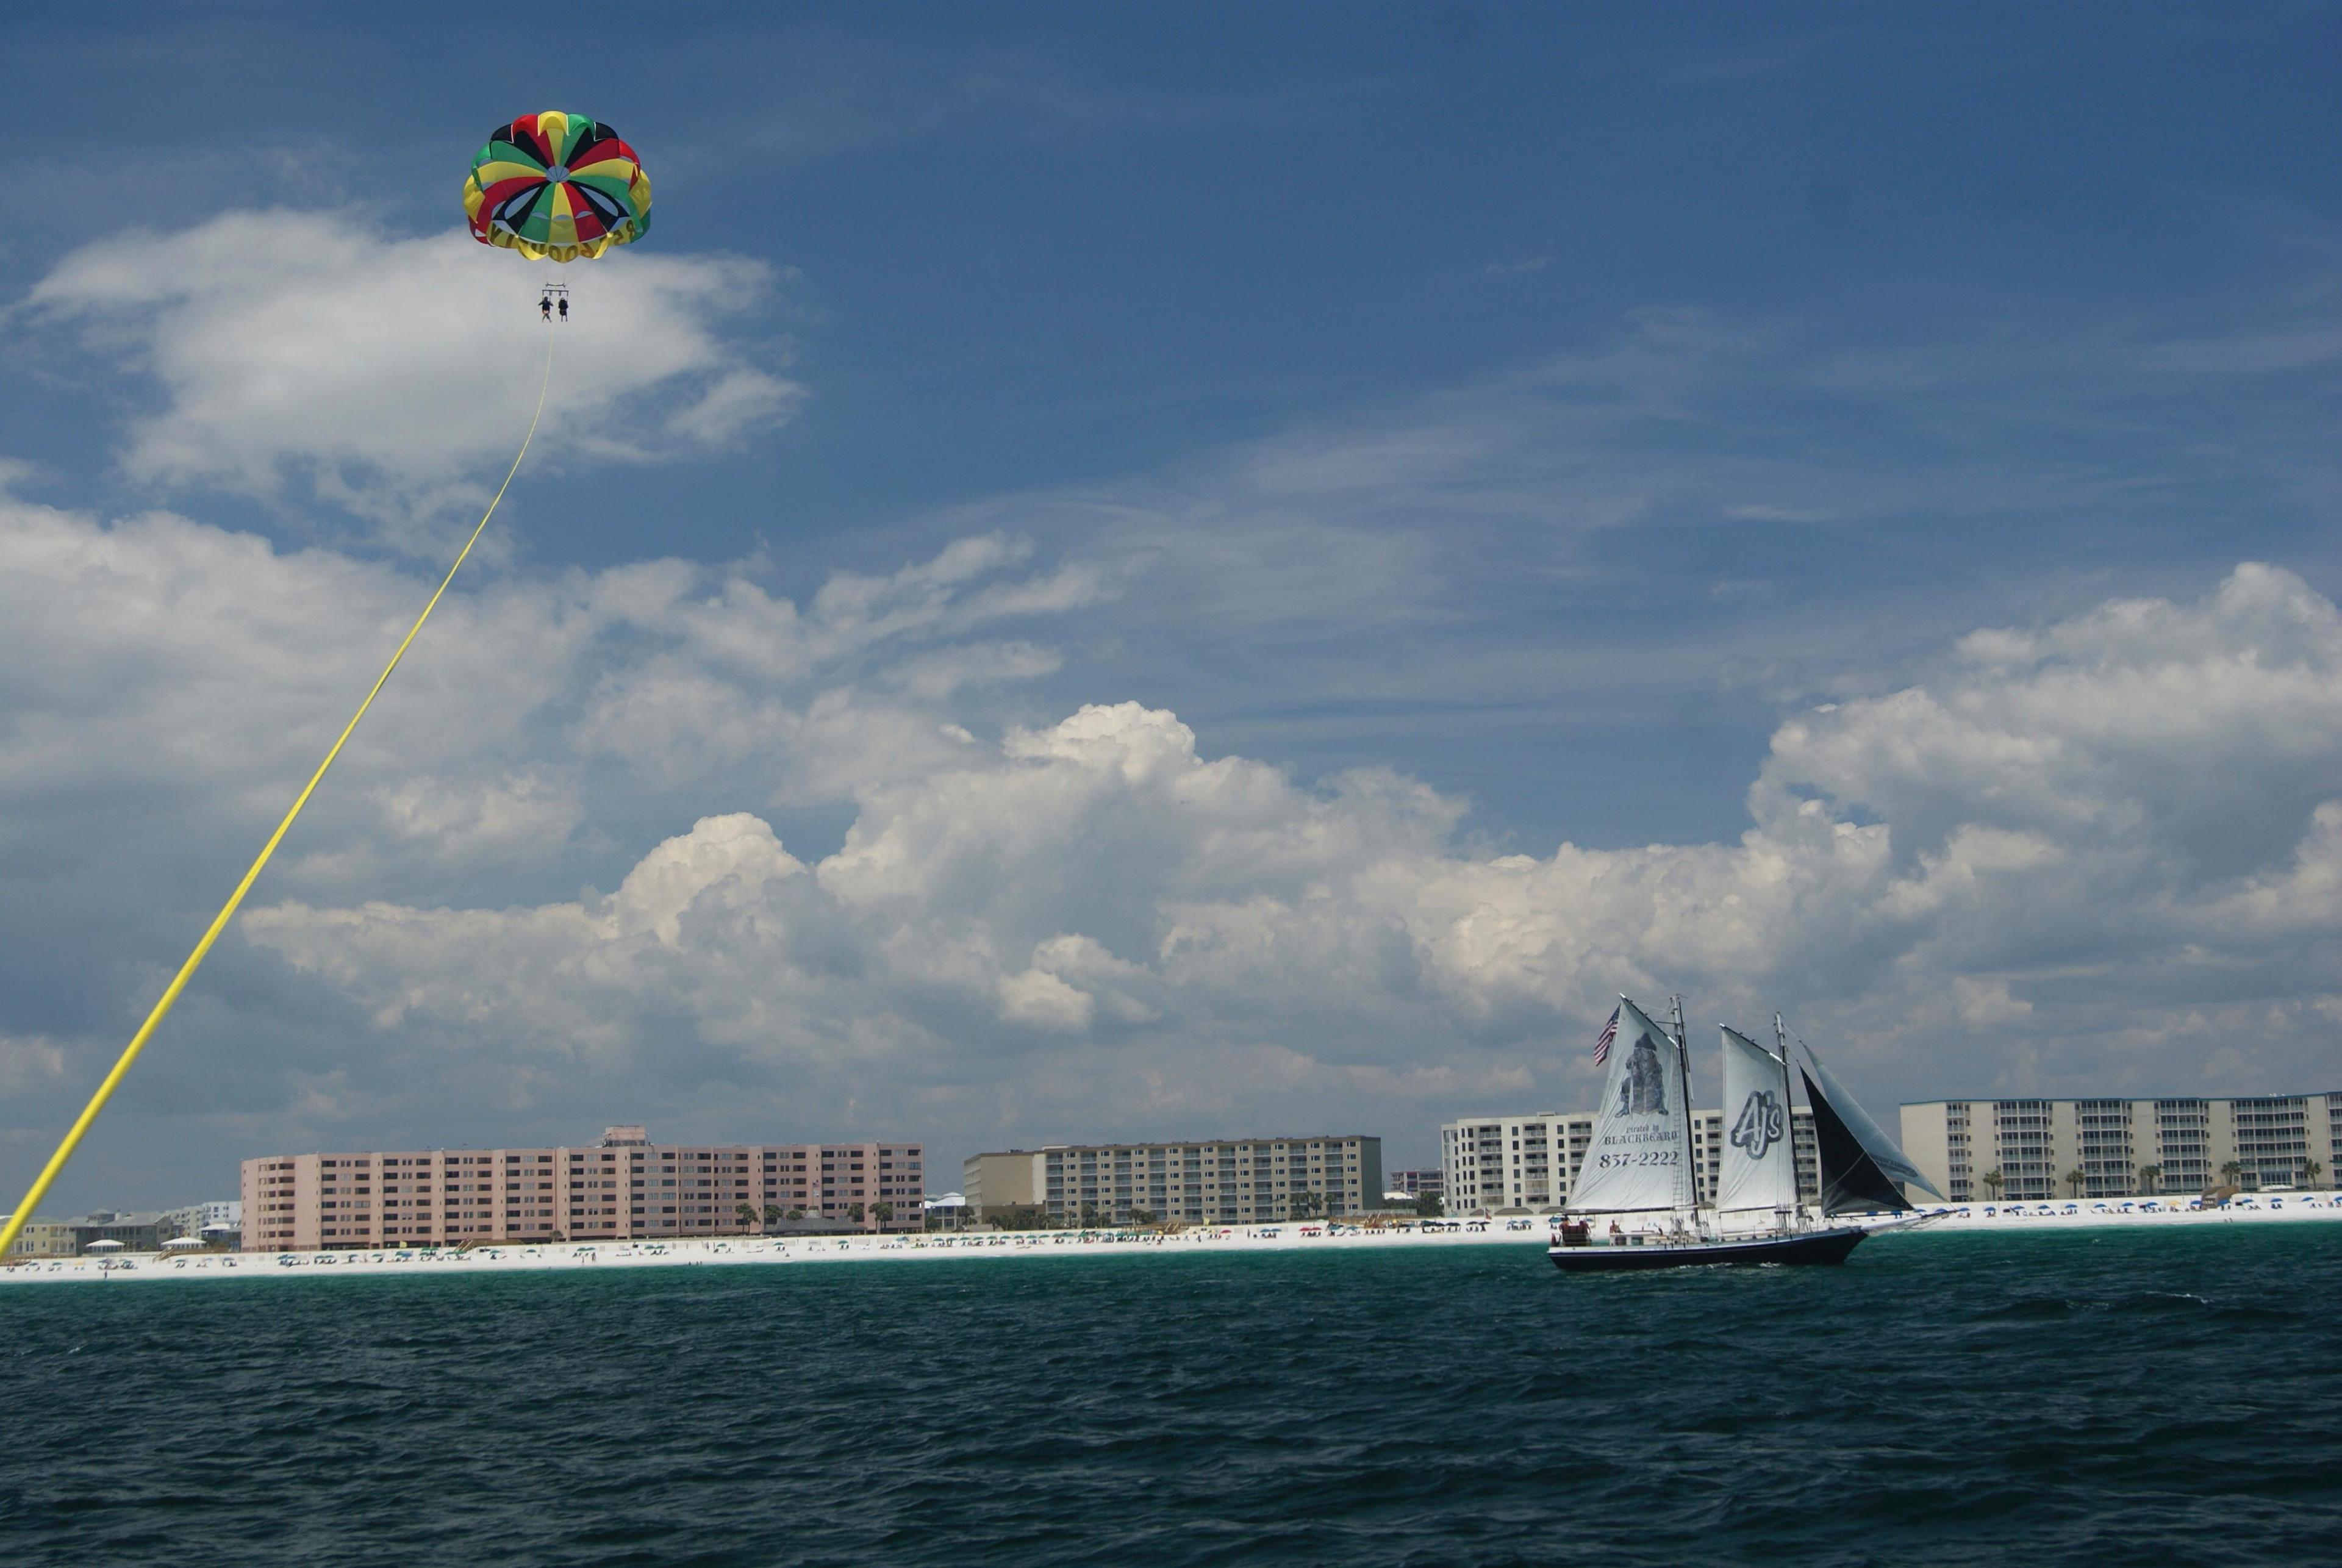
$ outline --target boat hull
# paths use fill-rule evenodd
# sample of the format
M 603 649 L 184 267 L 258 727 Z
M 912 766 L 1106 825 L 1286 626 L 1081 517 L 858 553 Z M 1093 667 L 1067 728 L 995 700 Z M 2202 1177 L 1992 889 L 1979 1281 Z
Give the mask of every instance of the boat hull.
M 1842 1227 L 1790 1235 L 1646 1244 L 1596 1244 L 1549 1247 L 1548 1253 L 1556 1267 L 1566 1273 L 1618 1272 L 1734 1264 L 1841 1264 L 1867 1233 L 1862 1227 Z

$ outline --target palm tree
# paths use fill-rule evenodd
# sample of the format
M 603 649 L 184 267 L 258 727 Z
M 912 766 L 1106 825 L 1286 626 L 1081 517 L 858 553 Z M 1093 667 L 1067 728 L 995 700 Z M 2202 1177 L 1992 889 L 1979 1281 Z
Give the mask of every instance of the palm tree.
M 2067 1171 L 2064 1178 L 2069 1189 L 2069 1197 L 2077 1198 L 2086 1179 L 2085 1173 L 2077 1168 Z
M 2221 1165 L 2220 1172 L 2227 1185 L 2234 1186 L 2240 1185 L 2240 1178 L 2243 1169 L 2239 1162 L 2231 1159 Z
M 855 1203 L 848 1205 L 847 1215 L 849 1222 L 858 1225 L 864 1221 L 865 1206 L 860 1203 Z
M 887 1201 L 882 1201 L 871 1206 L 871 1214 L 878 1223 L 882 1228 L 893 1219 L 895 1212 L 894 1204 Z
M 750 1203 L 743 1201 L 736 1204 L 736 1213 L 739 1216 L 743 1232 L 755 1230 L 757 1221 L 757 1212 Z
M 2163 1168 L 2158 1164 L 2146 1164 L 2137 1169 L 2137 1184 L 2144 1193 L 2152 1193 L 2159 1190 L 2159 1184 Z
M 767 1203 L 763 1210 L 763 1218 L 765 1225 L 769 1228 L 778 1223 L 783 1216 L 783 1212 L 778 1204 Z
M 1984 1174 L 1980 1179 L 1989 1189 L 1993 1197 L 1997 1200 L 2005 1181 L 2004 1174 L 1997 1168 Z
M 2307 1187 L 2314 1187 L 2326 1170 L 2323 1164 L 2314 1159 L 2304 1160 L 2302 1167 L 2302 1184 Z

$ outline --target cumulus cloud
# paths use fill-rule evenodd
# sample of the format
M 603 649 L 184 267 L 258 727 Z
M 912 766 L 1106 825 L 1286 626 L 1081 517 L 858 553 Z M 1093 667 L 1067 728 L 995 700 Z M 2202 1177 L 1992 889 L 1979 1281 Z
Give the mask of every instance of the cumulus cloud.
M 584 820 L 585 809 L 575 784 L 549 779 L 540 769 L 494 778 L 450 782 L 422 776 L 370 792 L 393 830 L 407 839 L 426 843 L 446 855 L 476 855 L 521 846 L 557 847 Z
M 769 291 L 771 269 L 747 259 L 617 252 L 572 270 L 578 312 L 567 327 L 547 329 L 535 319 L 537 271 L 504 254 L 487 255 L 461 231 L 409 239 L 385 235 L 352 215 L 280 211 L 226 214 L 182 234 L 119 234 L 68 255 L 39 283 L 17 313 L 25 322 L 81 326 L 93 343 L 160 384 L 164 406 L 133 424 L 122 461 L 134 478 L 162 484 L 204 484 L 273 496 L 294 476 L 354 509 L 372 505 L 386 487 L 407 512 L 475 501 L 481 471 L 509 456 L 530 419 L 545 335 L 554 330 L 558 357 L 536 447 L 550 459 L 643 461 L 724 443 L 788 418 L 804 391 L 769 367 L 747 364 L 716 328 L 718 318 Z
M 1566 1101 L 1583 1092 L 1575 1043 L 1617 991 L 1689 990 L 1701 1012 L 1749 1020 L 1777 1005 L 1869 1076 L 1910 1092 L 1987 1092 L 2023 1071 L 2119 1086 L 2309 1084 L 2330 1052 L 2282 1024 L 2329 1013 L 2342 802 L 2320 797 L 2342 756 L 2342 615 L 2294 576 L 2248 564 L 2199 603 L 2119 602 L 2046 628 L 1970 637 L 1913 685 L 1787 721 L 1750 794 L 1753 822 L 1737 842 L 1486 856 L 1457 840 L 1461 806 L 1403 778 L 1368 774 L 1307 787 L 1256 761 L 1203 756 L 1187 725 L 1134 704 L 1092 706 L 864 794 L 842 846 L 805 868 L 750 816 L 711 818 L 656 848 L 611 896 L 515 911 L 280 906 L 255 915 L 252 938 L 303 968 L 328 969 L 369 1007 L 510 1031 L 555 1045 L 570 1007 L 606 1017 L 681 1008 L 699 1039 L 838 1082 L 865 1068 L 948 1084 L 979 1059 L 1003 1074 L 1086 1073 L 1111 1126 L 1113 1084 L 1220 1070 L 1232 1050 L 1271 1054 L 1286 1085 L 1266 1106 L 1448 1094 L 1475 1083 Z M 556 959 L 541 945 L 548 925 L 574 934 Z M 2247 853 L 2228 817 L 2253 821 Z M 653 921 L 638 878 L 660 889 Z
M 1402 1136 L 1475 1104 L 1572 1105 L 1588 1094 L 1582 1044 L 1614 991 L 1689 994 L 1697 1014 L 1755 1023 L 1777 1005 L 1880 1096 L 2087 1088 L 2300 1088 L 2326 1072 L 2342 854 L 2342 614 L 2294 574 L 2246 564 L 2196 600 L 2117 600 L 2037 625 L 1974 632 L 1892 679 L 1853 671 L 1857 695 L 1787 714 L 1750 781 L 1737 837 L 1501 854 L 1475 840 L 1467 804 L 1390 768 L 1303 779 L 1133 700 L 1004 712 L 995 697 L 1066 665 L 1046 628 L 1118 590 L 1114 575 L 998 533 L 788 599 L 745 566 L 666 562 L 495 583 L 453 599 L 177 1021 L 185 1050 L 233 1067 L 242 1145 L 386 1134 L 454 1114 L 590 1126 L 628 1112 L 718 1132 L 886 1125 L 940 1143 L 1342 1124 Z M 24 894 L 0 911 L 25 983 L 0 1004 L 19 1104 L 45 1108 L 154 986 L 346 708 L 386 645 L 427 585 L 387 564 L 267 544 L 162 513 L 116 523 L 0 502 L 0 617 L 37 656 L 0 662 L 0 833 Z
M 451 594 L 270 869 L 261 894 L 339 907 L 371 898 L 529 904 L 601 875 L 621 881 L 645 852 L 627 824 L 689 822 L 716 803 L 756 806 L 776 796 L 834 799 L 844 777 L 881 781 L 966 750 L 938 703 L 1056 664 L 1046 645 L 1013 636 L 985 656 L 996 629 L 1037 630 L 1047 618 L 1016 609 L 1057 577 L 1012 538 L 984 536 L 882 574 L 841 577 L 801 608 L 761 585 L 755 566 L 651 562 L 600 572 L 495 579 Z M 108 523 L 0 494 L 0 619 L 12 654 L 0 661 L 0 851 L 12 869 L 0 934 L 10 964 L 0 1032 L 95 1062 L 144 1006 L 285 806 L 431 589 L 428 579 L 326 548 L 291 550 L 165 512 Z M 233 938 L 173 1021 L 174 1035 L 248 1069 L 263 1099 L 289 1084 L 338 1070 L 340 1045 L 317 1034 L 330 997 L 285 995 Z M 379 1104 L 385 1053 L 370 1048 L 330 1095 L 338 1106 Z M 33 1139 L 54 1115 L 43 1079 L 15 1104 Z M 963 681 L 937 676 L 941 650 L 955 638 L 976 638 Z M 655 715 L 688 741 L 663 758 L 645 744 Z M 359 1016 L 397 1017 L 406 1004 L 385 999 Z

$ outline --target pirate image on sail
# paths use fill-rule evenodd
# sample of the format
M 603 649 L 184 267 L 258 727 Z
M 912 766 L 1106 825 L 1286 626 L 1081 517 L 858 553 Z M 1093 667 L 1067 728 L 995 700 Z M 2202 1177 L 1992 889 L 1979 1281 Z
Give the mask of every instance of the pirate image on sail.
M 1658 1042 L 1648 1030 L 1640 1034 L 1627 1057 L 1625 1082 L 1620 1090 L 1618 1114 L 1666 1114 L 1665 1076 L 1661 1069 Z

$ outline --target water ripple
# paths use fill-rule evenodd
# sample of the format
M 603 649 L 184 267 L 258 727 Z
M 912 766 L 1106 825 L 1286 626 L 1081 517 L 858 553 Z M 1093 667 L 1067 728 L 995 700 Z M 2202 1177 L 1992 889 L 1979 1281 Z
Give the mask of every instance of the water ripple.
M 0 1471 L 0 1560 L 12 1564 L 1206 1564 L 1814 1563 L 2292 1563 L 2329 1558 L 2342 1514 L 2328 1458 L 2342 1430 L 2342 1370 L 2321 1316 L 2342 1284 L 2342 1226 L 2266 1232 L 1882 1238 L 1845 1268 L 1564 1280 L 1531 1248 L 1325 1254 L 943 1262 L 901 1266 L 208 1283 L 200 1288 L 18 1290 L 0 1296 L 11 1352 Z

